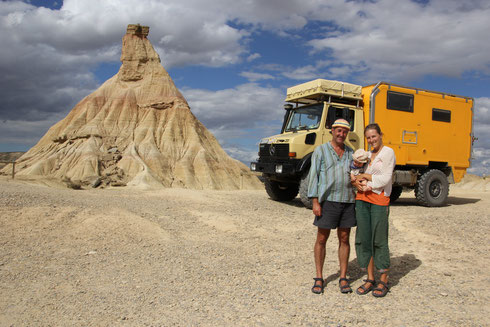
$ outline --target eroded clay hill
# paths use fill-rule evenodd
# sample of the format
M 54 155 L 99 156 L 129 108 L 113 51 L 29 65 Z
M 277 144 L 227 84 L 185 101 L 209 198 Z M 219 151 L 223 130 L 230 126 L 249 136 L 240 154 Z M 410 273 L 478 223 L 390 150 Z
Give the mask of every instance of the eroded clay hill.
M 149 27 L 129 25 L 123 40 L 121 60 L 122 65 L 118 73 L 75 106 L 65 119 L 52 126 L 37 144 L 17 160 L 17 175 L 53 177 L 62 180 L 81 181 L 83 185 L 101 186 L 112 185 L 125 185 L 137 187 L 180 187 L 200 189 L 223 189 L 260 188 L 260 182 L 245 165 L 227 155 L 215 138 L 192 113 L 187 103 L 160 62 L 160 58 L 147 38 Z

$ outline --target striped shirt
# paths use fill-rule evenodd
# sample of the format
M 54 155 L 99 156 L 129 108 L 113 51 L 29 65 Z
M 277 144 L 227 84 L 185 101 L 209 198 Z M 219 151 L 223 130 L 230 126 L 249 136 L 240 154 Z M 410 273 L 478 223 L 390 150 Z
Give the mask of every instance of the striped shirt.
M 341 158 L 338 155 L 333 148 L 330 141 L 317 147 L 314 151 L 312 156 L 310 172 L 308 178 L 308 198 L 317 198 L 320 203 L 326 200 L 335 202 L 348 203 L 355 203 L 355 193 L 350 181 L 350 166 L 352 159 L 353 150 L 345 144 L 345 151 Z

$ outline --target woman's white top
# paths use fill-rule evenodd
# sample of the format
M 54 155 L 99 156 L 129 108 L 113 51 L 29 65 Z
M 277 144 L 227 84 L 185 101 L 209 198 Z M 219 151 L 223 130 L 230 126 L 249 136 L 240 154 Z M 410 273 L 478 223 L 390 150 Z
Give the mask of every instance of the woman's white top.
M 384 145 L 380 151 L 374 159 L 367 167 L 365 174 L 372 174 L 372 181 L 368 181 L 367 185 L 371 187 L 373 193 L 380 194 L 384 191 L 384 196 L 389 197 L 392 190 L 392 181 L 393 171 L 396 163 L 394 150 Z

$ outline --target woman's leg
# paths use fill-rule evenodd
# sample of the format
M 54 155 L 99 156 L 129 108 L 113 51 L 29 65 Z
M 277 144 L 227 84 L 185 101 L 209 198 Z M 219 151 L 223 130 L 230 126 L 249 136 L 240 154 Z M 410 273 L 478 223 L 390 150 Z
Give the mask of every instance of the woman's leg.
M 389 223 L 388 216 L 389 218 L 389 206 L 373 206 L 371 214 L 372 214 L 373 230 L 373 243 L 374 259 L 373 270 L 374 272 L 374 267 L 381 272 L 380 279 L 381 283 L 377 283 L 376 287 L 373 291 L 373 295 L 378 296 L 383 296 L 387 293 L 388 274 L 390 263 L 390 258 L 388 241 Z
M 374 269 L 374 261 L 372 256 L 368 266 L 367 271 L 367 276 L 368 280 L 375 280 Z M 368 286 L 370 286 L 369 284 Z
M 388 241 L 389 221 L 388 223 L 389 211 L 389 206 L 384 206 L 372 205 L 371 210 L 371 218 L 373 230 L 372 230 L 374 266 L 378 270 L 382 273 L 390 267 L 390 257 Z
M 361 295 L 368 293 L 374 286 L 374 270 L 372 242 L 372 235 L 370 211 L 371 204 L 363 201 L 357 200 L 356 203 L 356 214 L 357 224 L 355 244 L 358 263 L 361 269 L 367 269 L 368 277 L 366 283 L 359 287 L 356 292 Z
M 356 200 L 356 215 L 357 225 L 355 241 L 355 246 L 357 258 L 358 263 L 361 269 L 367 269 L 370 261 L 373 255 L 372 240 L 371 217 L 370 208 L 371 204 L 360 200 Z
M 374 261 L 372 257 L 371 256 L 367 269 L 367 278 L 368 279 L 364 280 L 364 284 L 357 288 L 356 293 L 360 295 L 363 295 L 369 293 L 376 285 L 375 286 L 374 273 Z

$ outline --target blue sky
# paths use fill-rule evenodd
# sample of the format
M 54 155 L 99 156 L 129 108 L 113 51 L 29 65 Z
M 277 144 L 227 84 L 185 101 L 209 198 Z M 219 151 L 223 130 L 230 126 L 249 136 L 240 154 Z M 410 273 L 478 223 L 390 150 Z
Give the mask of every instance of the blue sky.
M 381 80 L 476 98 L 474 132 L 478 139 L 475 144 L 472 173 L 489 175 L 490 161 L 490 86 L 490 1 L 468 1 L 444 0 L 426 1 L 392 0 L 367 1 L 319 0 L 166 0 L 82 0 L 48 1 L 32 1 L 0 1 L 0 75 L 0 151 L 25 151 L 35 144 L 49 127 L 66 116 L 73 106 L 118 71 L 122 37 L 128 24 L 137 23 L 150 26 L 149 38 L 162 59 L 162 63 L 186 98 L 194 114 L 216 137 L 231 156 L 247 163 L 256 157 L 258 139 L 279 132 L 283 112 L 282 108 L 286 88 L 316 78 L 334 79 L 364 85 L 371 84 Z

